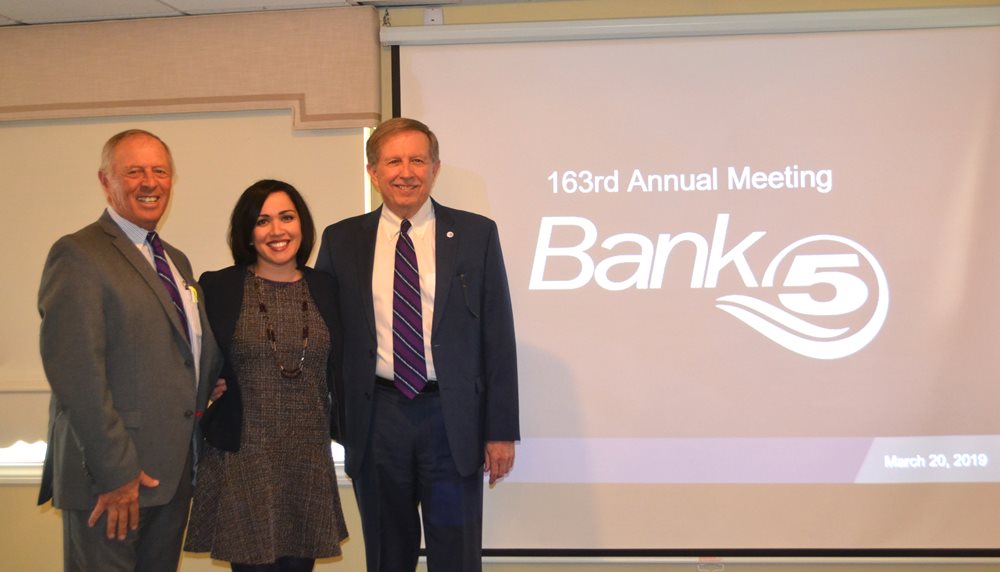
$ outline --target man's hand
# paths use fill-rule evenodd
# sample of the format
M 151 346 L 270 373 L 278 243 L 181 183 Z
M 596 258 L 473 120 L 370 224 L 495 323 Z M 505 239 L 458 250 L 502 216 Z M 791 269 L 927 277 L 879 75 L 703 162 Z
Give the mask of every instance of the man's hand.
M 512 441 L 492 441 L 486 443 L 485 452 L 485 456 L 484 471 L 490 475 L 489 484 L 492 488 L 497 481 L 505 477 L 513 467 L 515 455 L 515 443 Z
M 216 383 L 211 393 L 210 397 L 210 401 L 215 401 L 219 399 L 225 392 L 227 390 L 226 381 L 224 378 L 219 378 Z
M 139 487 L 142 486 L 151 488 L 159 485 L 159 481 L 140 471 L 139 476 L 118 488 L 98 496 L 98 501 L 88 520 L 88 526 L 93 527 L 99 519 L 102 513 L 107 512 L 107 539 L 113 539 L 117 536 L 117 540 L 124 540 L 128 529 L 134 530 L 138 528 L 139 522 Z

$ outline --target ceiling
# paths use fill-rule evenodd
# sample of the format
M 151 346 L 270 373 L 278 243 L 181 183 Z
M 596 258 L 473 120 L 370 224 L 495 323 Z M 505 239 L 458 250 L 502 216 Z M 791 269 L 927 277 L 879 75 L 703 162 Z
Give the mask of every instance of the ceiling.
M 0 26 L 143 18 L 179 16 L 217 13 L 262 11 L 364 5 L 384 7 L 394 6 L 476 4 L 530 2 L 536 0 L 82 0 L 0 0 Z

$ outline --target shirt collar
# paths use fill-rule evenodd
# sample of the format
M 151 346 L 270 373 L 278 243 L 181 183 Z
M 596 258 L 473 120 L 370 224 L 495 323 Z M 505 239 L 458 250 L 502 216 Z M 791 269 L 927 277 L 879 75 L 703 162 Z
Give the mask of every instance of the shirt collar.
M 106 210 L 112 219 L 119 227 L 130 241 L 138 246 L 142 246 L 146 241 L 146 237 L 150 231 L 139 226 L 119 215 L 114 209 L 109 206 Z
M 414 215 L 408 219 L 412 226 L 408 234 L 421 238 L 435 219 L 432 201 L 429 198 Z M 399 234 L 402 219 L 388 208 L 383 206 L 381 211 L 380 226 L 387 237 L 394 238 Z

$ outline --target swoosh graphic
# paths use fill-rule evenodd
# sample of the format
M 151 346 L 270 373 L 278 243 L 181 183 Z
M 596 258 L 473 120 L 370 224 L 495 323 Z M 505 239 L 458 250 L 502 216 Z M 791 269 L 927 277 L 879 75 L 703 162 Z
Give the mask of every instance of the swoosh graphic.
M 815 338 L 831 339 L 846 333 L 849 328 L 842 328 L 834 329 L 821 327 L 801 319 L 784 310 L 765 301 L 745 295 L 727 295 L 717 299 L 717 302 L 730 303 L 728 304 L 716 304 L 719 308 L 732 314 L 745 322 L 748 321 L 729 309 L 740 311 L 740 308 L 733 308 L 729 304 L 733 304 L 747 308 L 763 315 L 786 328 L 801 334 Z M 754 315 L 741 310 L 740 315 Z
M 837 359 L 851 355 L 868 345 L 879 332 L 887 317 L 889 302 L 888 282 L 885 273 L 871 252 L 855 241 L 835 235 L 816 235 L 798 240 L 781 251 L 770 263 L 763 277 L 761 287 L 773 287 L 775 273 L 781 261 L 791 252 L 800 246 L 811 242 L 829 241 L 847 245 L 863 256 L 871 267 L 876 278 L 878 298 L 871 317 L 867 323 L 851 336 L 839 340 L 823 339 L 808 339 L 780 327 L 774 322 L 815 338 L 830 338 L 827 334 L 835 331 L 806 322 L 771 304 L 748 296 L 732 295 L 718 298 L 716 306 L 745 323 L 769 339 L 795 353 L 816 359 Z M 756 314 L 745 308 L 753 309 L 762 315 Z M 846 332 L 845 328 L 835 335 Z M 769 321 L 760 315 L 774 321 Z

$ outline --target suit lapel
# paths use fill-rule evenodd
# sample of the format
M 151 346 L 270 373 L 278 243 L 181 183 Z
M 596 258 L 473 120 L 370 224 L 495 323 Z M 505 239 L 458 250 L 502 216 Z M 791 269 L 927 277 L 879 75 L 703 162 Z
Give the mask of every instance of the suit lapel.
M 186 351 L 190 353 L 190 347 L 186 342 L 186 336 L 176 310 L 164 285 L 152 265 L 139 251 L 106 212 L 99 220 L 103 229 L 111 238 L 112 244 L 132 267 L 136 270 L 153 292 L 170 322 L 181 339 L 185 341 Z
M 455 268 L 456 268 L 460 237 L 455 228 L 455 221 L 448 208 L 440 206 L 436 201 L 432 201 L 434 209 L 436 222 L 435 241 L 435 267 L 436 280 L 433 321 L 431 335 L 433 340 L 443 318 Z
M 195 305 L 197 312 L 202 334 L 199 361 L 198 399 L 199 407 L 203 407 L 207 401 L 208 393 L 214 385 L 215 379 L 210 373 L 215 368 L 214 360 L 218 352 L 217 343 L 211 333 L 211 329 L 203 303 L 204 293 L 200 286 L 192 280 L 188 283 L 196 289 L 197 296 Z M 189 320 L 193 318 L 188 316 Z
M 359 269 L 357 277 L 360 282 L 358 289 L 362 297 L 362 308 L 366 309 L 365 314 L 372 337 L 376 337 L 375 319 L 372 289 L 372 277 L 374 264 L 375 246 L 382 206 L 363 217 L 361 222 L 363 239 L 355 250 L 358 257 L 356 264 Z

